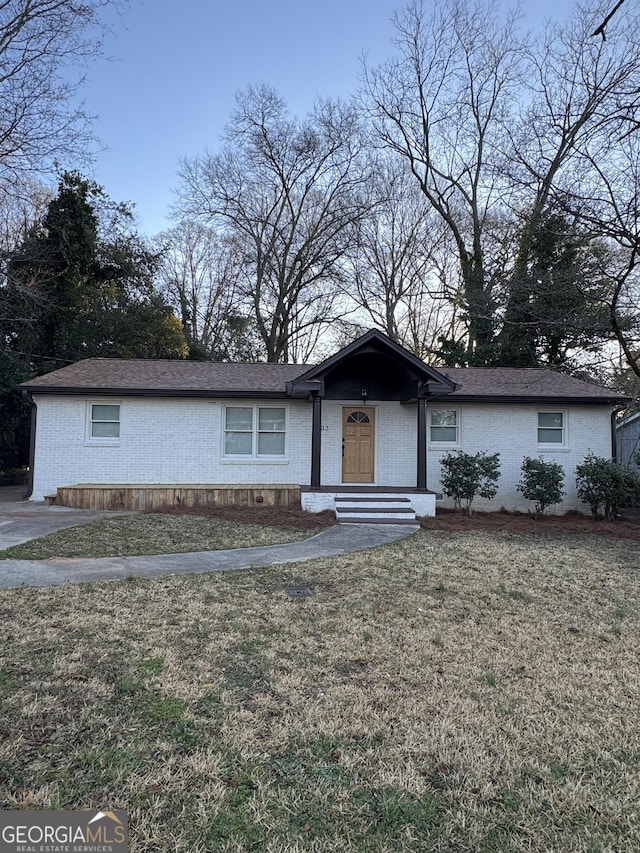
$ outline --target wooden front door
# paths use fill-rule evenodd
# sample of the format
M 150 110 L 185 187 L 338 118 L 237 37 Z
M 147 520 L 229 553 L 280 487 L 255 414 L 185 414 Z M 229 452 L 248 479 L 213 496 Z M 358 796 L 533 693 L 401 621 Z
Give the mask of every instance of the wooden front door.
M 374 447 L 375 425 L 375 409 L 371 407 L 357 406 L 359 407 L 344 407 L 342 418 L 343 431 L 342 436 L 342 482 L 347 483 L 374 483 Z

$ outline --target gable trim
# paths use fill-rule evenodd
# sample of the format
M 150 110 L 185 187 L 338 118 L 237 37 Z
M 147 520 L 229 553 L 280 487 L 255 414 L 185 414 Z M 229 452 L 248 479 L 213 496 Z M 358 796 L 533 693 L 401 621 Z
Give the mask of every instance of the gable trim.
M 353 342 L 332 355 L 319 364 L 310 368 L 299 376 L 287 383 L 287 392 L 292 396 L 304 394 L 324 394 L 323 380 L 326 374 L 338 365 L 356 354 L 365 353 L 378 354 L 381 348 L 388 350 L 391 354 L 405 363 L 419 376 L 424 378 L 418 389 L 418 396 L 448 394 L 460 387 L 451 379 L 428 365 L 396 342 L 377 330 L 372 329 Z M 313 383 L 319 383 L 316 387 Z

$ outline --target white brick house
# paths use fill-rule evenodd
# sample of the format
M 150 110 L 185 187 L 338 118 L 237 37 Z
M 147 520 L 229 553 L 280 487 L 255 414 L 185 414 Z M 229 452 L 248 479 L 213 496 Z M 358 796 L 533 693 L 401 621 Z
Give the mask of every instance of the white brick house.
M 501 472 L 498 495 L 490 502 L 478 501 L 478 508 L 529 509 L 516 488 L 524 455 L 560 462 L 566 471 L 566 497 L 559 510 L 582 509 L 574 490 L 574 469 L 589 451 L 599 456 L 612 457 L 612 414 L 627 401 L 616 393 L 566 375 L 538 369 L 432 368 L 377 331 L 370 332 L 317 366 L 138 360 L 89 359 L 34 379 L 23 386 L 35 406 L 32 445 L 32 500 L 40 500 L 65 487 L 148 488 L 189 487 L 207 490 L 251 486 L 255 494 L 287 486 L 300 487 L 302 505 L 311 511 L 335 507 L 335 498 L 359 502 L 396 496 L 420 515 L 432 515 L 441 496 L 440 459 L 450 450 L 500 452 Z M 390 510 L 379 503 L 377 517 Z

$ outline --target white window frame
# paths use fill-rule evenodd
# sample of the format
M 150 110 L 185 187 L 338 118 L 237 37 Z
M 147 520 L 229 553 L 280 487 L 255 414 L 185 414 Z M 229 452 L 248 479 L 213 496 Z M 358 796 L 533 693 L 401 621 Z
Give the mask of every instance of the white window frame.
M 223 461 L 238 463 L 246 462 L 257 463 L 280 463 L 288 461 L 288 451 L 289 417 L 288 406 L 280 405 L 278 401 L 271 403 L 245 403 L 239 400 L 238 402 L 225 404 L 223 407 L 221 429 L 221 436 L 222 448 L 221 453 Z M 252 450 L 251 454 L 234 454 L 226 452 L 226 436 L 228 432 L 236 432 L 237 430 L 227 430 L 227 409 L 243 408 L 252 410 L 251 446 Z M 284 448 L 282 454 L 258 454 L 258 447 L 259 434 L 264 431 L 259 430 L 259 409 L 281 409 L 284 414 L 284 430 L 272 433 L 284 435 Z
M 427 429 L 428 433 L 427 439 L 429 447 L 436 448 L 443 448 L 447 449 L 455 447 L 460 447 L 461 443 L 461 410 L 459 407 L 442 405 L 442 406 L 427 407 L 428 417 Z M 455 413 L 456 419 L 455 430 L 456 428 L 456 437 L 454 441 L 437 440 L 432 438 L 432 427 L 438 427 L 432 423 L 432 415 L 434 411 L 451 411 Z
M 563 409 L 549 407 L 544 409 L 538 409 L 536 413 L 536 439 L 538 449 L 547 451 L 568 449 L 568 418 L 567 411 Z M 559 414 L 562 418 L 562 428 L 557 428 L 561 433 L 561 442 L 546 442 L 540 441 L 539 437 L 541 429 L 555 429 L 552 427 L 540 427 L 540 414 Z
M 87 400 L 86 407 L 85 443 L 94 446 L 120 446 L 122 434 L 122 402 L 118 400 L 103 400 Z M 107 421 L 113 423 L 118 423 L 118 436 L 102 437 L 93 435 L 93 423 L 108 422 L 93 417 L 93 406 L 118 406 L 118 421 Z

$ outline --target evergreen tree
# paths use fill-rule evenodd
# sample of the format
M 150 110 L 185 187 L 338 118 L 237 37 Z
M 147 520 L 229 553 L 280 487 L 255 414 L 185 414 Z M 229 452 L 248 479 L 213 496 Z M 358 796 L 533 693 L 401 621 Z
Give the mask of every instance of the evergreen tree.
M 131 228 L 132 216 L 127 206 L 114 204 L 99 186 L 74 173 L 65 173 L 60 180 L 57 195 L 51 200 L 42 221 L 33 226 L 17 250 L 9 254 L 0 286 L 0 340 L 2 344 L 0 364 L 0 405 L 3 413 L 0 429 L 0 467 L 6 468 L 25 463 L 28 410 L 15 388 L 17 383 L 87 357 L 186 358 L 188 347 L 181 324 L 154 285 L 158 259 Z

